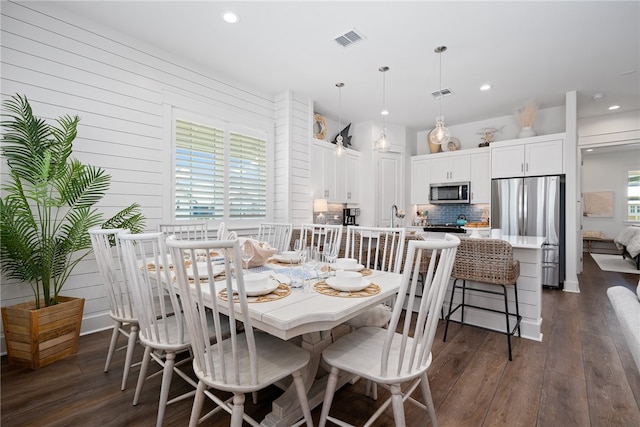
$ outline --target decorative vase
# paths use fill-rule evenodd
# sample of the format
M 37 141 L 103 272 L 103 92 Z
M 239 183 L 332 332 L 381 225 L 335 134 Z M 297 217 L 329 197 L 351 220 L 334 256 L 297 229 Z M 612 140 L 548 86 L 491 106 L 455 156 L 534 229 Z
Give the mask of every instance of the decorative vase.
M 427 138 L 428 146 L 431 154 L 432 153 L 440 152 L 442 148 L 440 144 L 436 144 L 431 142 L 427 136 Z
M 59 296 L 59 304 L 36 309 L 33 301 L 6 307 L 2 307 L 2 317 L 9 364 L 35 369 L 45 366 L 77 352 L 85 298 L 78 298 Z
M 535 130 L 531 127 L 523 127 L 518 135 L 518 138 L 524 138 L 529 137 L 536 136 L 536 134 Z

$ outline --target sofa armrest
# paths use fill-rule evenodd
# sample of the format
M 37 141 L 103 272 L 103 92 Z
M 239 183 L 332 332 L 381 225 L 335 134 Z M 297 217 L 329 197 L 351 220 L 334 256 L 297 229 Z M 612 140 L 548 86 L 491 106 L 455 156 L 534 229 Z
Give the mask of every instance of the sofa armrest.
M 618 319 L 626 341 L 630 349 L 638 369 L 640 372 L 640 301 L 636 293 L 622 286 L 616 286 L 608 289 L 607 294 Z

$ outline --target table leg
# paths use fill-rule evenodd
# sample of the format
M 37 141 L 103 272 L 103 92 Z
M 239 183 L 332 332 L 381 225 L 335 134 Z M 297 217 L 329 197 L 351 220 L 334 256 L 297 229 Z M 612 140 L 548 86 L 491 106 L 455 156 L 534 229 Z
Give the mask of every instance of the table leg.
M 310 409 L 314 408 L 323 402 L 328 375 L 324 375 L 320 378 L 315 378 L 319 370 L 321 359 L 321 354 L 324 349 L 332 343 L 331 331 L 323 331 L 303 335 L 302 347 L 308 350 L 311 354 L 311 360 L 302 374 L 303 379 L 306 386 Z M 291 384 L 280 397 L 272 403 L 272 412 L 267 415 L 261 423 L 261 426 L 270 427 L 288 427 L 303 416 L 302 415 L 295 387 Z M 338 387 L 340 387 L 350 380 L 346 376 L 339 379 Z

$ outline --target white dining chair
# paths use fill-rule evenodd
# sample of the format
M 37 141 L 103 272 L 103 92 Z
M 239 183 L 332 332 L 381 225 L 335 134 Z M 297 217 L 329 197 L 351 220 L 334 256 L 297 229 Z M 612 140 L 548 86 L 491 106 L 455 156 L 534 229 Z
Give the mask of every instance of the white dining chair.
M 309 363 L 310 355 L 306 350 L 294 344 L 253 329 L 245 287 L 242 269 L 236 268 L 234 273 L 231 266 L 242 266 L 239 241 L 182 241 L 169 238 L 167 242 L 173 259 L 186 251 L 191 254 L 216 252 L 224 256 L 224 280 L 217 288 L 211 260 L 207 255 L 206 268 L 195 267 L 189 275 L 183 264 L 176 265 L 176 275 L 189 332 L 193 338 L 192 345 L 194 358 L 192 366 L 199 380 L 190 420 L 189 426 L 194 427 L 198 424 L 205 396 L 211 399 L 226 411 L 231 414 L 230 426 L 241 427 L 243 419 L 253 426 L 261 425 L 244 413 L 245 393 L 255 392 L 288 376 L 292 376 L 306 424 L 311 427 L 313 424 L 301 371 Z M 212 343 L 202 325 L 212 319 L 218 332 L 224 312 L 229 317 L 230 337 L 218 343 Z M 209 387 L 233 393 L 233 404 L 222 402 L 212 393 L 208 392 Z M 224 291 L 227 296 L 220 296 L 219 291 Z M 211 416 L 207 414 L 202 419 Z
M 345 253 L 345 257 L 354 258 L 365 268 L 387 272 L 400 273 L 405 245 L 405 228 L 400 228 L 352 226 L 347 226 Z M 377 326 L 382 327 L 387 325 L 391 317 L 392 300 L 387 303 L 381 304 L 368 310 L 344 323 L 353 329 L 364 326 Z
M 319 423 L 319 427 L 325 427 L 327 420 L 342 425 L 349 425 L 329 415 L 336 388 L 338 377 L 341 371 L 364 378 L 391 390 L 391 397 L 374 412 L 365 425 L 370 425 L 392 404 L 395 426 L 405 426 L 404 401 L 408 401 L 427 411 L 433 426 L 437 426 L 436 415 L 426 373 L 432 361 L 431 349 L 438 323 L 440 310 L 451 274 L 456 252 L 460 239 L 448 233 L 443 240 L 410 241 L 405 260 L 405 266 L 396 303 L 388 329 L 377 327 L 363 327 L 343 336 L 324 350 L 322 354 L 323 360 L 331 367 Z M 412 307 L 416 298 L 420 258 L 430 251 L 430 264 L 425 279 L 424 293 L 419 303 L 419 311 L 403 310 L 404 306 Z M 410 395 L 420 386 L 426 405 L 419 402 Z M 414 330 L 413 336 L 408 335 L 413 324 Z
M 205 221 L 181 221 L 183 222 L 160 224 L 158 226 L 158 231 L 163 232 L 166 236 L 175 235 L 177 239 L 198 240 L 206 240 L 208 235 L 207 222 Z
M 224 222 L 220 222 L 216 234 L 216 239 L 219 240 L 224 240 L 226 237 L 226 232 L 227 234 L 226 227 L 226 226 Z
M 138 335 L 138 321 L 133 300 L 128 284 L 120 241 L 116 237 L 119 232 L 129 232 L 124 229 L 105 229 L 95 228 L 89 230 L 93 250 L 101 277 L 103 281 L 110 310 L 109 315 L 114 322 L 108 353 L 103 372 L 108 372 L 115 351 L 126 349 L 121 389 L 125 391 Z M 127 346 L 116 348 L 120 335 L 127 337 Z
M 134 398 L 133 405 L 138 404 L 145 381 L 154 375 L 146 376 L 151 360 L 156 362 L 163 368 L 162 379 L 156 426 L 162 426 L 167 405 L 194 395 L 195 389 L 170 400 L 168 399 L 173 372 L 195 388 L 197 383 L 179 368 L 184 364 L 190 362 L 190 357 L 176 362 L 176 354 L 190 351 L 191 341 L 186 328 L 182 308 L 172 280 L 171 270 L 185 265 L 183 254 L 178 254 L 170 260 L 165 244 L 166 236 L 162 232 L 138 234 L 121 233 L 117 236 L 122 245 L 126 264 L 126 270 L 133 296 L 139 323 L 139 338 L 145 349 Z M 188 240 L 181 240 L 185 242 L 196 242 Z M 195 254 L 190 260 L 196 260 Z
M 308 247 L 318 248 L 321 253 L 324 246 L 331 245 L 335 245 L 340 248 L 342 239 L 343 229 L 343 225 L 321 224 L 301 224 L 299 239 L 305 242 L 305 246 Z
M 289 250 L 289 248 L 293 227 L 292 223 L 278 223 L 262 222 L 259 226 L 257 240 L 267 242 L 273 248 L 277 249 L 279 253 Z
M 400 271 L 404 249 L 405 236 L 406 228 L 375 227 L 353 226 L 347 226 L 345 252 L 345 257 L 354 258 L 366 268 L 389 272 L 399 273 Z

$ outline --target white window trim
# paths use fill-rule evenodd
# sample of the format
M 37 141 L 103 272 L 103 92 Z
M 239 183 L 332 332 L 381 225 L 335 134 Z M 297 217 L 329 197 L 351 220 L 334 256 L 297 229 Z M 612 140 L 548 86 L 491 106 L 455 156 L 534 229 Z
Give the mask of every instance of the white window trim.
M 175 200 L 175 143 L 176 119 L 192 121 L 208 126 L 217 127 L 225 130 L 225 139 L 227 131 L 244 132 L 256 136 L 264 137 L 266 141 L 267 186 L 266 214 L 264 219 L 228 219 L 228 194 L 225 194 L 225 210 L 223 219 L 228 229 L 237 231 L 254 229 L 258 228 L 260 222 L 269 221 L 273 216 L 274 171 L 272 167 L 274 155 L 274 123 L 260 118 L 256 118 L 226 109 L 222 109 L 210 104 L 185 96 L 166 92 L 163 111 L 163 128 L 167 130 L 163 138 L 166 146 L 163 178 L 163 188 L 170 187 L 163 192 L 162 222 L 175 222 L 174 206 Z M 221 220 L 208 220 L 212 224 L 207 228 L 216 229 Z M 228 171 L 225 171 L 225 185 L 228 185 Z M 229 147 L 225 144 L 225 154 L 228 154 Z

